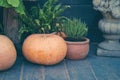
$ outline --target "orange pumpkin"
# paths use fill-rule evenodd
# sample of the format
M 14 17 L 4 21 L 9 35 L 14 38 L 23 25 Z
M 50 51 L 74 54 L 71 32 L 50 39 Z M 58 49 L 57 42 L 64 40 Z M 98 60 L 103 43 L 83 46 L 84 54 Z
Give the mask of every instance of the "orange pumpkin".
M 28 61 L 39 64 L 48 65 L 52 65 L 57 63 L 63 60 L 66 55 L 67 50 L 67 46 L 64 40 L 60 37 L 56 35 L 50 34 L 33 34 L 29 36 L 28 36 L 26 40 L 24 41 L 22 49 L 23 50 L 23 54 L 26 58 Z
M 3 35 L 0 35 L 0 71 L 3 70 L 10 68 L 14 63 L 16 59 L 16 55 L 17 57 L 16 52 L 14 45 L 11 40 L 7 37 Z

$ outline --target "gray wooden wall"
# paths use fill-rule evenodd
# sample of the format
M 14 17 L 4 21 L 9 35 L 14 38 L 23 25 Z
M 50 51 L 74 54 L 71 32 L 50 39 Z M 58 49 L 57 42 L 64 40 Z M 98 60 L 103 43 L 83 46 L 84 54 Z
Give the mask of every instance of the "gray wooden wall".
M 98 21 L 102 18 L 102 14 L 101 16 L 100 12 L 96 11 L 93 9 L 92 0 L 60 0 L 58 1 L 64 5 L 70 5 L 71 7 L 71 8 L 66 10 L 62 15 L 72 18 L 74 17 L 79 18 L 81 18 L 81 20 L 87 23 L 89 28 L 88 37 L 89 39 L 90 37 L 91 42 L 99 42 L 103 40 L 102 33 L 99 31 L 98 26 Z M 40 4 L 42 4 L 47 0 L 40 0 L 36 2 L 33 2 L 25 1 L 25 5 L 28 9 L 30 6 L 36 5 L 39 1 Z M 0 23 L 2 19 L 2 10 L 0 7 Z

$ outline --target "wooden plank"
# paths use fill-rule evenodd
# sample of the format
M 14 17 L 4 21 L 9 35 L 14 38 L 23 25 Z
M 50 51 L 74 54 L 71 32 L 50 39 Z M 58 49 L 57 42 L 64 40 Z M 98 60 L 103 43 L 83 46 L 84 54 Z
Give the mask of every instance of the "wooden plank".
M 4 80 L 2 79 L 6 76 L 4 75 L 9 71 L 0 71 L 0 80 Z
M 66 64 L 68 65 L 66 65 L 70 76 L 70 80 L 95 80 L 94 76 L 91 71 L 90 66 L 87 62 L 85 58 L 84 60 L 66 60 Z
M 20 76 L 20 80 L 44 80 L 44 67 L 40 65 L 34 64 L 29 62 L 24 59 L 24 61 L 22 65 L 21 75 Z
M 4 9 L 3 11 L 4 15 L 3 13 L 3 19 L 4 31 L 7 36 L 16 44 L 20 43 L 19 42 L 18 37 L 18 21 L 14 18 L 18 15 L 16 13 L 13 9 L 9 8 L 11 9 Z
M 21 67 L 22 59 L 23 58 L 17 58 L 17 60 L 15 64 L 14 63 L 13 67 L 5 71 L 1 72 L 0 73 L 0 80 L 19 80 Z
M 45 80 L 70 80 L 68 76 L 69 76 L 66 71 L 67 71 L 65 67 L 65 66 L 64 62 L 62 62 L 56 65 L 50 66 L 45 66 Z
M 90 58 L 88 58 L 88 60 L 90 63 L 91 67 L 93 71 L 93 74 L 96 76 L 97 80 L 119 80 L 120 78 L 120 72 L 119 74 L 120 70 L 120 58 L 116 58 L 106 57 L 98 57 L 94 56 Z

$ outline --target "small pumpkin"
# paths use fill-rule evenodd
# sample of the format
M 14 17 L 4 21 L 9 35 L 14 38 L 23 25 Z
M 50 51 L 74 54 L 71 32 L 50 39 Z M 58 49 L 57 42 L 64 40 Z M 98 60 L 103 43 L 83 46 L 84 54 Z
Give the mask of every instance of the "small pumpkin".
M 56 64 L 63 60 L 66 55 L 67 50 L 67 46 L 65 42 L 62 38 L 57 35 L 51 34 L 33 34 L 29 36 L 28 36 L 25 40 L 23 44 L 22 51 L 23 49 L 23 54 L 28 61 L 39 64 L 47 65 L 51 65 Z
M 0 71 L 5 70 L 9 68 L 15 63 L 16 58 L 17 54 L 16 56 L 16 50 L 13 43 L 12 42 L 9 38 L 3 35 L 0 35 Z

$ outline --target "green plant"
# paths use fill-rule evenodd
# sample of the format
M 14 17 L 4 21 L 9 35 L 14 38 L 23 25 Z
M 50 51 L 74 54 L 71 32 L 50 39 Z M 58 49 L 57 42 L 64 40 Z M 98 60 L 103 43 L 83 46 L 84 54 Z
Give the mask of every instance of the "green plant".
M 64 29 L 63 30 L 63 31 L 67 36 L 69 39 L 74 40 L 81 40 L 86 36 L 88 31 L 88 27 L 87 27 L 86 23 L 84 23 L 79 19 L 74 18 L 72 19 L 65 20 L 67 21 L 62 25 Z
M 24 10 L 24 6 L 22 0 L 0 0 L 0 6 L 6 8 L 14 8 L 17 13 L 21 14 L 25 14 Z
M 32 7 L 30 11 L 26 11 L 26 14 L 24 15 L 19 15 L 19 20 L 21 21 L 21 25 L 19 31 L 19 38 L 21 38 L 23 34 L 29 33 L 27 34 L 38 33 L 50 33 L 56 31 L 57 28 L 54 27 L 56 27 L 54 23 L 55 23 L 56 18 L 60 17 L 60 14 L 65 10 L 71 6 L 66 5 L 64 6 L 60 5 L 62 4 L 57 4 L 58 0 L 47 0 L 41 8 L 39 4 L 37 7 Z

